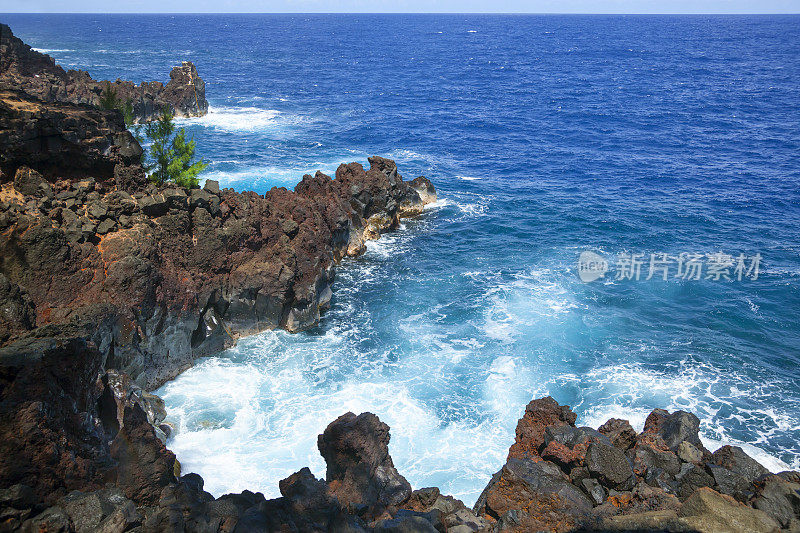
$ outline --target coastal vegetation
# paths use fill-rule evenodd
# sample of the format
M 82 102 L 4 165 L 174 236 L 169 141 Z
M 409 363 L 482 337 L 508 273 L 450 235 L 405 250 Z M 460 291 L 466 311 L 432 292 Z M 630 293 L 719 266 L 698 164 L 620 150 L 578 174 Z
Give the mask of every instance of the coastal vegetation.
M 171 182 L 183 187 L 194 188 L 198 186 L 198 174 L 208 166 L 203 160 L 195 160 L 196 141 L 191 138 L 187 141 L 185 129 L 175 127 L 174 120 L 174 114 L 165 105 L 155 121 L 147 123 L 144 128 L 145 136 L 150 144 L 145 161 L 145 168 L 151 181 L 159 185 Z
M 199 185 L 198 174 L 208 166 L 203 160 L 195 160 L 196 142 L 191 138 L 187 139 L 185 129 L 175 127 L 174 114 L 167 106 L 163 106 L 156 118 L 143 126 L 135 121 L 133 102 L 129 99 L 123 102 L 109 82 L 106 83 L 100 97 L 99 106 L 106 110 L 116 109 L 122 114 L 126 126 L 140 144 L 150 146 L 144 154 L 142 162 L 150 180 L 155 184 L 160 185 L 171 182 L 183 187 L 194 188 Z

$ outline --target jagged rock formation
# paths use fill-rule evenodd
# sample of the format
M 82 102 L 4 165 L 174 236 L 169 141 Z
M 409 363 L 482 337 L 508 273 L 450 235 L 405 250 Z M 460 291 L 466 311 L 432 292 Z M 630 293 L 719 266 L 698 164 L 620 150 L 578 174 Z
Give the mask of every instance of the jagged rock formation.
M 738 447 L 725 446 L 712 453 L 703 446 L 698 435 L 699 421 L 695 415 L 682 411 L 671 413 L 659 408 L 650 414 L 641 433 L 637 434 L 626 420 L 612 419 L 598 429 L 575 426 L 576 415 L 568 408 L 548 397 L 531 401 L 518 425 L 516 442 L 510 448 L 507 462 L 493 477 L 475 505 L 477 515 L 487 520 L 493 531 L 692 531 L 712 532 L 733 531 L 795 531 L 800 525 L 800 473 L 790 472 L 773 475 Z
M 207 114 L 208 106 L 205 96 L 205 84 L 192 63 L 187 61 L 172 69 L 169 82 L 165 85 L 160 82 L 145 82 L 138 86 L 129 81 L 117 80 L 113 82 L 96 81 L 84 70 L 63 70 L 50 56 L 37 52 L 14 35 L 8 25 L 0 23 L 0 88 L 18 89 L 46 102 L 60 102 L 98 106 L 104 89 L 109 85 L 115 90 L 118 98 L 123 102 L 131 101 L 135 120 L 142 122 L 149 120 L 155 116 L 163 106 L 168 106 L 178 116 L 201 116 Z
M 212 354 L 232 345 L 239 336 L 279 327 L 298 332 L 315 324 L 331 297 L 335 262 L 364 252 L 365 242 L 398 225 L 400 217 L 419 215 L 425 204 L 435 200 L 435 188 L 423 177 L 408 185 L 398 173 L 394 162 L 380 157 L 371 158 L 369 171 L 356 162 L 338 167 L 335 180 L 321 173 L 303 178 L 294 191 L 276 187 L 263 196 L 252 192 L 238 193 L 209 181 L 204 189 L 190 190 L 172 186 L 158 187 L 148 184 L 139 164 L 141 148 L 122 123 L 119 113 L 59 102 L 45 103 L 17 90 L 0 90 L 0 296 L 4 302 L 2 321 L 9 326 L 0 337 L 4 345 L 18 338 L 42 336 L 41 327 L 68 323 L 91 339 L 106 359 L 102 367 L 120 369 L 150 390 L 189 367 L 195 357 Z
M 691 413 L 654 410 L 638 434 L 626 420 L 611 419 L 597 430 L 575 426 L 576 414 L 550 397 L 532 401 L 519 422 L 506 464 L 493 476 L 473 510 L 435 488 L 412 489 L 388 455 L 389 428 L 371 413 L 342 415 L 319 436 L 318 447 L 327 465 L 326 479 L 317 479 L 306 467 L 279 483 L 281 497 L 270 500 L 250 491 L 214 498 L 204 490 L 201 476 L 182 473 L 178 460 L 165 448 L 164 403 L 141 388 L 155 386 L 191 364 L 193 357 L 213 353 L 231 344 L 238 336 L 277 326 L 296 331 L 314 324 L 330 299 L 334 265 L 341 258 L 363 252 L 364 242 L 396 226 L 401 216 L 417 216 L 437 195 L 425 177 L 405 183 L 391 160 L 371 157 L 369 171 L 357 163 L 339 166 L 334 180 L 320 173 L 305 177 L 295 190 L 274 189 L 263 195 L 222 190 L 212 181 L 203 190 L 148 186 L 137 162 L 138 145 L 126 132 L 117 114 L 65 102 L 83 97 L 78 85 L 60 83 L 57 73 L 51 81 L 21 80 L 40 100 L 14 89 L 0 89 L 0 532 L 173 532 L 347 531 L 468 533 L 478 531 L 800 531 L 800 472 L 770 473 L 739 448 L 726 446 L 711 454 L 698 438 L 699 420 Z M 0 72 L 23 76 L 48 71 L 53 60 L 27 52 L 3 28 Z
M 118 184 L 126 188 L 136 188 L 145 183 L 143 172 L 139 171 L 133 183 L 124 183 L 127 175 L 136 170 L 131 169 L 141 160 L 142 150 L 131 134 L 125 128 L 119 113 L 104 111 L 86 106 L 78 106 L 57 102 L 45 103 L 17 90 L 0 90 L 0 170 L 7 179 L 14 179 L 19 168 L 24 166 L 50 178 L 75 178 L 91 176 L 102 181 L 123 180 Z M 21 183 L 20 195 L 40 196 L 46 192 L 33 190 L 33 180 L 27 180 L 28 185 Z
M 279 327 L 298 332 L 315 324 L 331 297 L 335 263 L 343 257 L 362 253 L 365 241 L 397 225 L 400 217 L 419 213 L 424 205 L 415 189 L 404 182 L 391 161 L 373 157 L 368 172 L 357 163 L 339 166 L 335 180 L 321 173 L 305 177 L 294 192 L 275 188 L 263 196 L 251 192 L 239 193 L 210 184 L 204 189 L 149 186 L 130 195 L 118 181 L 99 181 L 94 179 L 49 181 L 34 170 L 23 166 L 0 189 L 0 271 L 16 292 L 25 293 L 35 309 L 35 327 L 68 322 L 75 324 L 101 324 L 89 333 L 108 359 L 105 366 L 129 372 L 144 388 L 153 388 L 190 366 L 195 357 L 212 354 L 232 345 L 239 336 Z M 12 316 L 19 334 L 38 335 L 29 322 Z
M 203 490 L 203 479 L 195 474 L 180 475 L 180 466 L 155 433 L 152 423 L 160 409 L 117 372 L 102 372 L 103 356 L 93 345 L 63 329 L 60 336 L 29 340 L 21 350 L 0 349 L 0 531 L 101 531 L 105 532 L 224 531 L 444 531 L 463 532 L 480 530 L 486 523 L 456 500 L 439 495 L 435 488 L 412 492 L 409 484 L 394 468 L 388 450 L 389 428 L 373 414 L 346 414 L 330 424 L 319 438 L 319 448 L 328 465 L 327 480 L 318 480 L 305 468 L 279 483 L 282 497 L 268 501 L 259 493 L 246 492 L 214 498 Z

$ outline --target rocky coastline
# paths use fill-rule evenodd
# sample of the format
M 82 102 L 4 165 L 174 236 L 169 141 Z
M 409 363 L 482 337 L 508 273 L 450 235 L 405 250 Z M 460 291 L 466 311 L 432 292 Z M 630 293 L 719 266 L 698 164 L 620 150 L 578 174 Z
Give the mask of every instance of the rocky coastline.
M 222 189 L 212 180 L 196 190 L 149 184 L 139 163 L 142 151 L 116 111 L 104 111 L 52 71 L 52 59 L 43 60 L 0 25 L 3 49 L 0 83 L 0 531 L 51 532 L 158 532 L 353 531 L 466 533 L 481 531 L 800 531 L 800 472 L 770 473 L 742 450 L 727 445 L 711 453 L 699 439 L 699 419 L 687 412 L 652 411 L 640 433 L 624 420 L 612 419 L 597 429 L 576 426 L 576 414 L 549 397 L 531 401 L 520 420 L 506 462 L 491 479 L 473 509 L 434 488 L 412 488 L 389 456 L 390 428 L 371 413 L 347 413 L 332 421 L 317 440 L 328 469 L 323 480 L 304 468 L 279 483 L 281 498 L 271 499 L 249 491 L 215 498 L 203 490 L 202 477 L 185 471 L 167 448 L 163 401 L 147 392 L 189 367 L 196 357 L 214 354 L 232 345 L 239 337 L 278 327 L 297 332 L 315 325 L 333 295 L 335 268 L 340 260 L 363 253 L 365 242 L 397 227 L 401 217 L 420 216 L 437 192 L 425 177 L 404 181 L 393 160 L 370 157 L 368 170 L 358 163 L 342 164 L 332 178 L 320 172 L 305 176 L 295 189 L 274 188 L 264 195 Z
M 45 102 L 58 102 L 87 105 L 97 107 L 100 103 L 103 92 L 108 87 L 114 90 L 118 99 L 124 103 L 130 101 L 135 121 L 144 122 L 154 118 L 165 105 L 178 117 L 202 116 L 208 112 L 208 103 L 205 97 L 205 82 L 198 74 L 193 62 L 185 61 L 170 71 L 170 79 L 166 85 L 161 82 L 144 82 L 139 85 L 118 79 L 114 81 L 96 81 L 84 70 L 65 70 L 49 56 L 34 50 L 14 35 L 8 25 L 0 23 L 0 89 L 7 88 L 19 89 Z

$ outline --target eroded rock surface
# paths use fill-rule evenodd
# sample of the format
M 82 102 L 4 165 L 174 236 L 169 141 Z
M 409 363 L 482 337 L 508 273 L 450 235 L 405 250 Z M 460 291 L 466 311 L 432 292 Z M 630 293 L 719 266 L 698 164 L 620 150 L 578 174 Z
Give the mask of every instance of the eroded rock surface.
M 111 82 L 93 80 L 88 72 L 79 70 L 63 70 L 50 56 L 38 52 L 13 35 L 9 26 L 0 23 L 0 88 L 20 90 L 45 102 L 58 102 L 89 105 L 95 107 L 99 105 L 104 90 L 110 86 L 116 93 L 118 99 L 123 103 L 130 101 L 133 107 L 134 117 L 139 121 L 151 120 L 166 105 L 178 116 L 201 116 L 207 114 L 208 106 L 205 96 L 205 84 L 192 63 L 186 60 L 171 70 L 169 82 L 165 85 L 160 82 L 145 82 L 137 86 L 133 82 L 118 80 Z
M 704 448 L 699 438 L 699 420 L 688 412 L 657 409 L 647 419 L 644 430 L 638 435 L 626 420 L 611 419 L 600 427 L 600 431 L 575 426 L 576 415 L 549 397 L 531 401 L 517 427 L 517 437 L 509 452 L 508 462 L 493 477 L 476 504 L 475 511 L 492 531 L 690 531 L 712 532 L 793 530 L 800 515 L 799 473 L 771 474 L 739 448 L 726 446 L 712 454 Z

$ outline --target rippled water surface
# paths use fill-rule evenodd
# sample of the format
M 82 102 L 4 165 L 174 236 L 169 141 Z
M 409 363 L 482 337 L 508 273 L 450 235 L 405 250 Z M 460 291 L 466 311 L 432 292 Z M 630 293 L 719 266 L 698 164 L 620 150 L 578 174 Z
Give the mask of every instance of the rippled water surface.
M 800 17 L 462 16 L 14 16 L 1 16 L 19 36 L 68 67 L 88 69 L 95 77 L 166 81 L 170 66 L 191 58 L 207 83 L 210 115 L 185 121 L 210 165 L 206 175 L 239 190 L 295 185 L 304 173 L 379 154 L 396 159 L 407 179 L 424 173 L 436 183 L 442 199 L 421 218 L 369 245 L 367 255 L 341 265 L 332 307 L 318 328 L 298 335 L 272 331 L 246 339 L 219 357 L 209 358 L 159 390 L 179 431 L 169 444 L 187 470 L 202 474 L 212 494 L 251 489 L 277 496 L 277 481 L 304 466 L 325 475 L 315 438 L 330 420 L 347 411 L 374 411 L 392 427 L 391 452 L 399 469 L 415 487 L 437 485 L 471 504 L 503 461 L 526 402 L 547 393 L 573 407 L 583 424 L 598 425 L 611 415 L 629 418 L 639 428 L 652 408 L 688 409 L 699 415 L 707 444 L 751 442 L 749 450 L 773 469 L 800 468 Z M 578 254 L 587 248 L 611 258 L 620 253 L 760 253 L 764 260 L 757 280 L 613 280 L 581 283 L 576 270 Z

